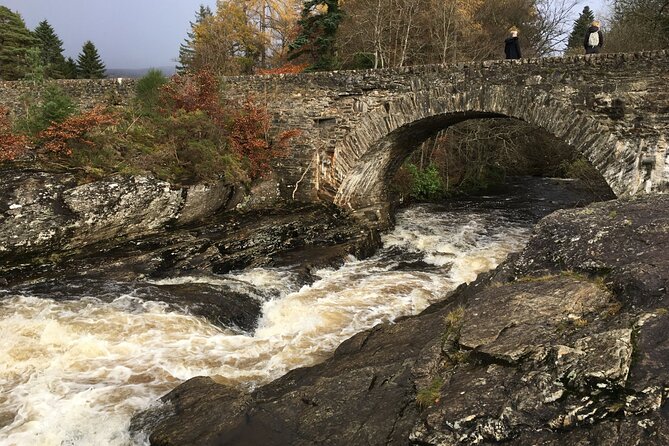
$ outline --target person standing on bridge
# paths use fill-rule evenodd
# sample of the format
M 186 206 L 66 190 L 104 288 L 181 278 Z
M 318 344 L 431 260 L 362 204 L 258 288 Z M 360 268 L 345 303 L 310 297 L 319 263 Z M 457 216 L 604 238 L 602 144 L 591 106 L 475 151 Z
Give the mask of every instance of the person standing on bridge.
M 510 36 L 505 40 L 505 53 L 506 59 L 519 59 L 522 57 L 518 37 L 518 30 L 515 26 L 509 29 Z
M 600 28 L 600 22 L 596 20 L 592 22 L 590 27 L 586 33 L 584 41 L 584 45 L 586 54 L 595 54 L 599 53 L 604 43 L 604 39 L 603 34 Z

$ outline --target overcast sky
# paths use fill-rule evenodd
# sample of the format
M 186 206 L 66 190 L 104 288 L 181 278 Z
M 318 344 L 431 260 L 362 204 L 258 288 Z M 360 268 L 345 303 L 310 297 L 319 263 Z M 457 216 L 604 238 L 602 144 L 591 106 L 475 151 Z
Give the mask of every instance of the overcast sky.
M 30 29 L 34 29 L 40 21 L 46 19 L 51 25 L 64 43 L 65 55 L 75 59 L 86 40 L 91 40 L 96 46 L 107 68 L 141 68 L 173 66 L 178 55 L 178 49 L 190 28 L 189 22 L 193 20 L 200 4 L 208 5 L 215 11 L 216 0 L 0 0 L 0 4 L 20 13 Z M 580 1 L 578 12 L 587 4 L 599 15 L 603 14 L 605 0 Z

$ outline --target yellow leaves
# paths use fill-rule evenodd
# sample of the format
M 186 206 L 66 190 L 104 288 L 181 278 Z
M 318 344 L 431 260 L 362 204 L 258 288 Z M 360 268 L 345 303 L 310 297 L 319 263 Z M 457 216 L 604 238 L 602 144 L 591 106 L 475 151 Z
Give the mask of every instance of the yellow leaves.
M 218 0 L 215 16 L 206 19 L 194 29 L 195 68 L 206 67 L 222 74 L 235 74 L 251 72 L 255 66 L 267 66 L 281 56 L 297 20 L 299 0 Z M 277 60 L 278 65 L 282 62 Z
M 318 4 L 314 9 L 315 13 L 318 15 L 323 15 L 327 14 L 328 10 L 328 5 L 326 4 Z

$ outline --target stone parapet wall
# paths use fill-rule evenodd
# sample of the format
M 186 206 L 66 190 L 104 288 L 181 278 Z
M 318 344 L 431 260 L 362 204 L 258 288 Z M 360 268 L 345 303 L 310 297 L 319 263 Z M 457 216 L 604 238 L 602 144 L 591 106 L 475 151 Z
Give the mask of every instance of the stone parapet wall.
M 117 78 L 119 79 L 78 79 L 58 80 L 50 81 L 60 87 L 75 100 L 80 109 L 87 110 L 99 104 L 116 106 L 128 104 L 135 94 L 137 79 Z M 0 81 L 0 106 L 8 108 L 11 112 L 19 114 L 24 110 L 24 97 L 36 88 L 33 82 L 27 81 Z

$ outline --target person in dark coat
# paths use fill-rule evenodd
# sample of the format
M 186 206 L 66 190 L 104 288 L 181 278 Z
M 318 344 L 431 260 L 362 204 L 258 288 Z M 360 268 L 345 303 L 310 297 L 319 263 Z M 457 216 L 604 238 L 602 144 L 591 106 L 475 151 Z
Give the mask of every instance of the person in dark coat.
M 510 35 L 505 41 L 505 53 L 506 59 L 519 59 L 522 57 L 519 43 L 518 38 L 518 29 L 514 27 L 510 29 Z
M 586 33 L 584 41 L 584 45 L 586 54 L 595 54 L 600 52 L 603 46 L 604 42 L 604 37 L 602 32 L 600 28 L 600 21 L 593 21 L 590 27 Z

